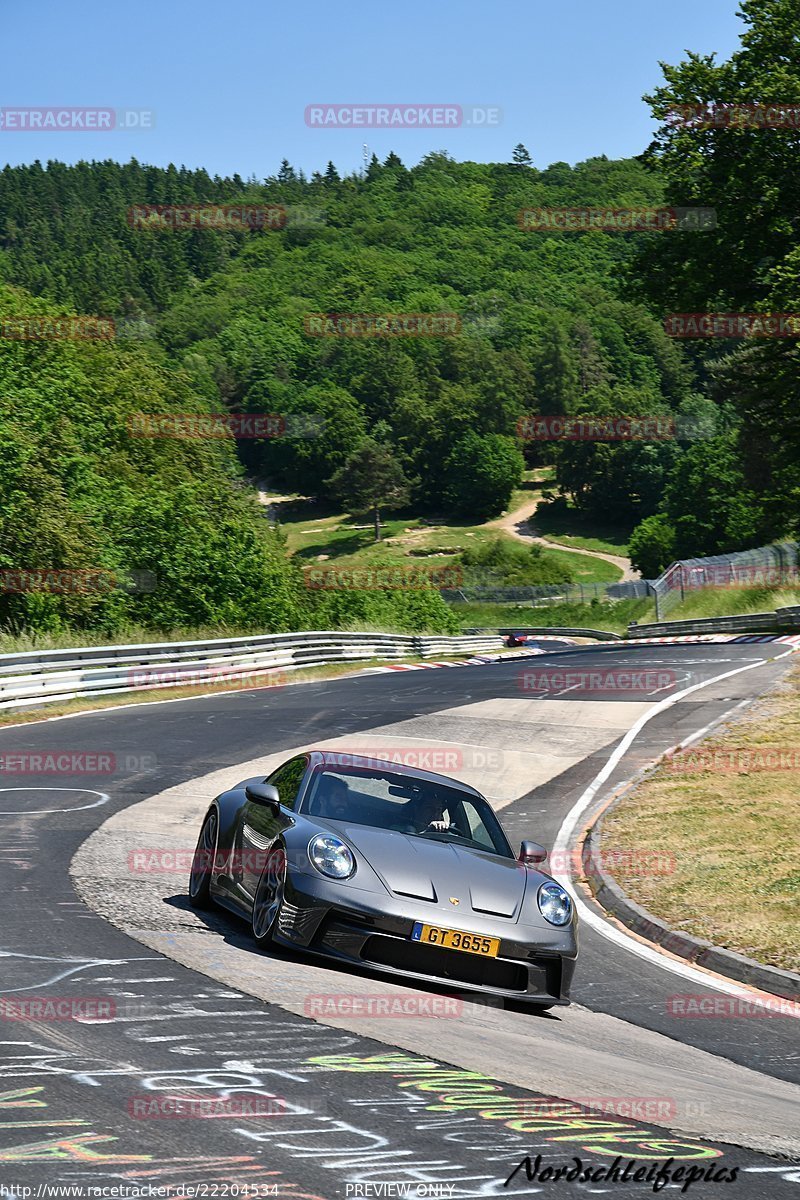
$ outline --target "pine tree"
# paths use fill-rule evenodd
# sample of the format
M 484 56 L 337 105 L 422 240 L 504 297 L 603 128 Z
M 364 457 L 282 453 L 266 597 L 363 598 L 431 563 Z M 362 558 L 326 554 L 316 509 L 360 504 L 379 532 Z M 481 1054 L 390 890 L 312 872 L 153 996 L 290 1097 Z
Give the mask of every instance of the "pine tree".
M 512 158 L 514 166 L 523 167 L 533 167 L 533 161 L 526 147 L 522 143 L 518 143 L 514 149 Z

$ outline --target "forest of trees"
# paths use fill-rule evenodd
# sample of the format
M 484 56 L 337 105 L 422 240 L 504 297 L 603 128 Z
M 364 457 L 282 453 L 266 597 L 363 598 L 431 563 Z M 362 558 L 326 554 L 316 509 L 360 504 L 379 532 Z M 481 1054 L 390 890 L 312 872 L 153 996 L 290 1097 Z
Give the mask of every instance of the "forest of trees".
M 666 73 L 650 100 L 660 133 L 640 159 L 535 166 L 522 146 L 507 164 L 458 163 L 440 151 L 408 169 L 396 154 L 342 179 L 333 165 L 307 179 L 287 162 L 268 180 L 211 177 L 202 171 L 105 162 L 6 167 L 0 174 L 0 316 L 75 312 L 115 318 L 114 343 L 0 341 L 0 567 L 79 565 L 152 570 L 162 583 L 155 593 L 84 597 L 0 596 L 0 620 L 108 624 L 133 616 L 154 625 L 247 623 L 275 629 L 327 620 L 384 619 L 376 597 L 305 596 L 278 534 L 268 528 L 242 481 L 244 470 L 325 501 L 347 501 L 343 462 L 363 477 L 379 461 L 392 495 L 420 512 L 482 519 L 504 509 L 524 465 L 555 464 L 557 489 L 585 513 L 630 528 L 633 561 L 651 576 L 675 557 L 736 549 L 797 533 L 800 474 L 796 341 L 685 342 L 667 336 L 663 317 L 672 311 L 800 311 L 800 130 L 684 127 L 669 120 L 676 105 L 714 100 L 800 102 L 800 14 L 793 0 L 744 0 L 748 33 L 730 63 L 692 57 Z M 520 209 L 534 207 L 652 208 L 665 205 L 716 208 L 716 229 L 649 233 L 528 231 L 518 223 Z M 217 441 L 131 438 L 127 422 L 141 413 L 309 414 L 319 436 Z M 674 417 L 687 435 L 658 441 L 544 443 L 519 439 L 520 419 L 535 414 Z M 232 231 L 132 227 L 133 205 L 242 204 L 285 208 L 282 226 Z M 309 314 L 455 313 L 458 329 L 443 336 L 364 338 L 310 334 Z M 435 594 L 393 604 L 402 618 L 452 628 L 452 618 Z

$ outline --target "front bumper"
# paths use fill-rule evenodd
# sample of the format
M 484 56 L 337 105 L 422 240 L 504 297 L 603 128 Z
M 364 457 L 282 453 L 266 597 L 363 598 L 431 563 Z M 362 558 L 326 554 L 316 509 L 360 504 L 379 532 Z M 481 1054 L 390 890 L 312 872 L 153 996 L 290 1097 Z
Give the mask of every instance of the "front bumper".
M 276 942 L 358 966 L 466 990 L 513 998 L 532 1004 L 569 1005 L 569 990 L 578 953 L 574 924 L 565 929 L 539 930 L 508 922 L 482 922 L 478 914 L 448 914 L 424 901 L 406 900 L 365 891 L 294 873 L 287 882 L 286 895 L 274 936 Z M 411 934 L 416 920 L 501 938 L 498 957 L 487 957 L 412 941 Z

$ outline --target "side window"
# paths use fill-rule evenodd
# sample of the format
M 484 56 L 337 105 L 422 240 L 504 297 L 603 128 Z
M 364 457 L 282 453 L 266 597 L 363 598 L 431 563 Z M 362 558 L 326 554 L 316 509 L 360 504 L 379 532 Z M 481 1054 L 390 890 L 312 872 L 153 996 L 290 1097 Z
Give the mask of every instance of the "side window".
M 272 774 L 267 781 L 277 789 L 282 806 L 288 809 L 294 808 L 301 782 L 305 773 L 308 762 L 307 756 L 300 756 L 289 761 Z
M 491 837 L 480 814 L 470 802 L 464 802 L 463 810 L 472 840 L 482 848 L 492 851 L 496 850 Z

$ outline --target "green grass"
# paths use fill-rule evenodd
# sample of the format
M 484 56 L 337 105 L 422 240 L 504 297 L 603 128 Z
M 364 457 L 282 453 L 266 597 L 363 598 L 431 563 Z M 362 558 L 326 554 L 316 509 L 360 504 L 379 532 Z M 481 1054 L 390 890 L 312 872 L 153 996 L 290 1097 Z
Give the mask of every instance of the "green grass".
M 495 628 L 516 625 L 531 627 L 559 626 L 592 628 L 626 635 L 629 622 L 635 620 L 642 624 L 655 622 L 655 609 L 653 599 L 642 599 L 580 604 L 559 604 L 536 607 L 524 604 L 474 603 L 452 605 L 462 628 Z M 710 589 L 692 594 L 689 600 L 670 611 L 666 620 L 674 621 L 716 616 L 735 615 L 773 611 L 777 608 L 800 603 L 800 589 Z
M 382 523 L 383 541 L 375 544 L 372 527 L 366 518 L 355 520 L 344 513 L 321 510 L 314 516 L 309 516 L 310 505 L 300 502 L 280 510 L 281 527 L 287 536 L 287 549 L 307 567 L 322 562 L 334 562 L 341 568 L 406 566 L 421 570 L 439 568 L 454 564 L 455 557 L 468 548 L 506 535 L 489 523 L 475 524 L 468 522 L 425 520 L 414 514 L 391 515 Z M 576 583 L 615 582 L 622 578 L 619 569 L 604 561 L 568 552 L 543 548 L 543 553 L 567 569 Z M 530 492 L 521 491 L 511 500 L 512 507 L 517 508 L 530 496 Z
M 47 632 L 41 631 L 17 633 L 7 630 L 0 630 L 0 653 L 19 653 L 74 648 L 129 644 L 144 645 L 184 641 L 203 641 L 246 636 L 255 632 L 252 628 L 228 627 L 179 627 L 166 631 L 131 624 L 113 632 L 82 629 L 67 629 L 57 632 Z
M 528 502 L 538 499 L 543 489 L 553 486 L 555 479 L 555 472 L 553 467 L 545 467 L 524 472 L 521 484 L 513 492 L 506 511 L 511 512 L 515 511 Z
M 414 551 L 434 551 L 440 548 L 453 556 L 477 539 L 489 539 L 493 531 L 469 523 L 440 525 L 432 521 L 424 521 L 416 515 L 391 515 L 382 521 L 382 542 L 376 544 L 372 525 L 367 518 L 354 519 L 343 513 L 321 513 L 313 517 L 308 516 L 308 505 L 299 504 L 281 512 L 281 528 L 286 535 L 289 552 L 308 562 L 317 561 L 323 554 L 345 566 L 381 563 L 391 565 L 413 562 L 418 565 L 432 554 L 415 554 Z
M 571 506 L 565 510 L 545 505 L 535 513 L 534 523 L 542 536 L 576 547 L 606 553 L 625 556 L 628 554 L 627 542 L 630 530 L 616 524 L 599 522 Z
M 516 625 L 534 628 L 557 627 L 588 628 L 624 635 L 631 620 L 642 622 L 654 619 L 654 607 L 649 599 L 590 604 L 560 604 L 538 607 L 526 606 L 519 604 L 497 604 L 481 603 L 453 604 L 452 607 L 463 629 L 470 628 L 498 629 Z
M 619 582 L 622 578 L 622 571 L 613 564 L 602 560 L 579 554 L 547 547 L 542 547 L 543 553 L 557 561 L 571 572 L 574 582 L 578 584 L 601 583 L 610 583 Z
M 697 619 L 716 616 L 753 614 L 771 612 L 778 608 L 800 604 L 800 588 L 763 588 L 710 588 L 686 593 L 686 599 L 669 611 L 665 619 L 671 621 Z

